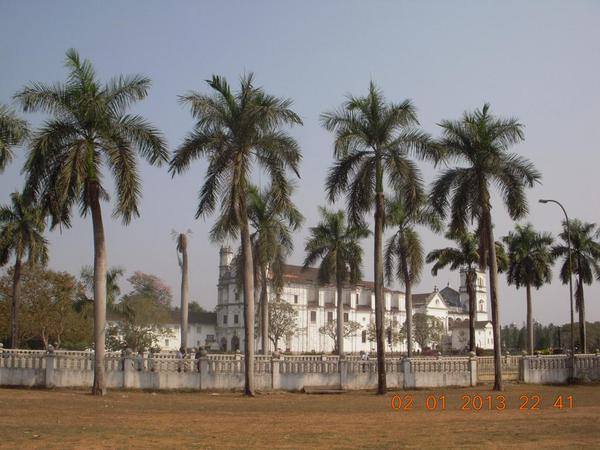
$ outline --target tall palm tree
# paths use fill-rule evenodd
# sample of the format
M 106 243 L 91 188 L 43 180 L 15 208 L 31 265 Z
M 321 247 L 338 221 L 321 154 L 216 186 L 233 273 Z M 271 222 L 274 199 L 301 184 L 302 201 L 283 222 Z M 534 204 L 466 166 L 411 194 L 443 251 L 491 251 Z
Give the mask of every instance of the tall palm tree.
M 44 237 L 45 223 L 45 216 L 40 208 L 18 192 L 13 192 L 11 196 L 11 204 L 0 207 L 0 266 L 4 266 L 13 255 L 15 259 L 13 275 L 11 321 L 11 348 L 19 348 L 18 325 L 18 315 L 21 280 L 21 273 L 23 262 L 26 257 L 30 264 L 40 263 L 45 265 L 48 259 L 47 242 Z
M 405 296 L 407 347 L 407 353 L 410 358 L 413 353 L 413 325 L 412 302 L 412 286 L 420 281 L 424 258 L 422 242 L 417 230 L 416 226 L 424 226 L 436 232 L 441 231 L 442 225 L 440 218 L 436 213 L 427 207 L 425 195 L 420 195 L 416 204 L 411 207 L 408 206 L 402 194 L 398 194 L 391 199 L 386 199 L 386 226 L 396 228 L 395 232 L 387 241 L 384 258 L 386 278 L 390 284 L 395 277 L 405 286 Z
M 440 123 L 442 134 L 440 144 L 448 159 L 460 165 L 446 169 L 435 181 L 430 196 L 432 204 L 442 215 L 450 214 L 450 229 L 453 233 L 460 234 L 465 232 L 470 221 L 476 221 L 479 229 L 480 267 L 489 269 L 489 279 L 493 327 L 495 374 L 494 390 L 502 390 L 500 325 L 499 310 L 498 271 L 491 208 L 491 187 L 497 187 L 511 218 L 515 220 L 524 216 L 529 210 L 524 188 L 531 187 L 540 180 L 541 176 L 531 163 L 524 158 L 513 153 L 509 153 L 510 146 L 524 140 L 523 127 L 515 118 L 505 119 L 497 118 L 490 113 L 489 104 L 485 104 L 482 109 L 464 113 L 462 119 L 455 121 L 445 120 Z
M 559 236 L 563 242 L 553 247 L 552 253 L 553 257 L 559 257 L 564 259 L 560 272 L 562 283 L 567 284 L 571 275 L 576 275 L 575 305 L 579 315 L 580 349 L 581 353 L 587 353 L 587 339 L 585 317 L 584 284 L 590 285 L 595 279 L 600 279 L 600 231 L 594 223 L 586 223 L 575 219 L 570 221 L 570 230 L 572 269 L 572 274 L 569 268 L 568 248 L 567 243 L 568 235 L 566 222 L 563 222 L 563 230 Z
M 426 258 L 426 263 L 434 263 L 431 272 L 433 276 L 437 276 L 439 270 L 449 266 L 450 270 L 465 270 L 465 281 L 469 304 L 469 351 L 476 352 L 475 329 L 476 299 L 475 284 L 477 277 L 477 273 L 480 269 L 478 265 L 480 260 L 478 239 L 476 234 L 469 232 L 457 236 L 447 233 L 446 238 L 456 241 L 457 247 L 448 247 L 434 250 L 429 253 Z M 501 243 L 496 240 L 496 255 L 498 270 L 503 271 L 507 270 L 508 266 L 508 258 Z
M 350 225 L 346 223 L 345 213 L 341 210 L 336 212 L 330 211 L 320 206 L 321 221 L 316 227 L 312 227 L 305 246 L 306 256 L 303 265 L 305 269 L 314 264 L 320 259 L 319 274 L 320 283 L 330 283 L 334 278 L 337 292 L 337 335 L 336 349 L 340 357 L 344 354 L 343 338 L 344 334 L 343 305 L 343 287 L 345 282 L 356 283 L 361 279 L 362 251 L 359 241 L 370 234 L 364 225 Z
M 291 201 L 280 202 L 272 195 L 271 188 L 260 190 L 255 186 L 251 186 L 248 190 L 248 218 L 253 230 L 251 237 L 256 279 L 260 284 L 260 318 L 261 328 L 260 332 L 263 354 L 267 354 L 269 346 L 269 314 L 268 283 L 269 277 L 276 293 L 280 292 L 283 286 L 284 265 L 287 258 L 293 250 L 293 242 L 292 233 L 299 229 L 304 219 L 300 212 Z
M 553 260 L 552 251 L 553 237 L 548 233 L 541 233 L 536 231 L 530 223 L 524 226 L 516 224 L 515 229 L 502 239 L 507 246 L 509 261 L 507 276 L 508 283 L 514 285 L 518 289 L 522 287 L 526 287 L 528 352 L 531 356 L 534 351 L 532 300 L 531 287 L 538 289 L 546 283 L 550 283 L 552 278 L 552 270 Z
M 94 330 L 95 362 L 93 394 L 104 395 L 106 391 L 105 369 L 104 365 L 106 324 L 106 288 L 107 256 L 101 202 L 110 198 L 103 184 L 103 168 L 114 177 L 117 203 L 112 216 L 121 218 L 125 225 L 135 216 L 139 216 L 138 204 L 141 194 L 141 183 L 138 172 L 138 154 L 153 165 L 160 165 L 169 160 L 169 153 L 160 132 L 140 116 L 125 113 L 129 106 L 146 97 L 151 84 L 150 79 L 140 75 L 116 77 L 104 85 L 99 81 L 90 60 L 81 60 L 77 52 L 71 48 L 66 54 L 67 81 L 55 84 L 31 83 L 14 96 L 26 112 L 45 112 L 52 116 L 35 133 L 31 140 L 25 170 L 28 176 L 26 189 L 39 199 L 52 218 L 51 227 L 61 224 L 70 228 L 73 206 L 78 203 L 81 216 L 91 213 L 94 244 Z
M 112 266 L 107 269 L 106 276 L 106 306 L 108 311 L 114 309 L 121 291 L 119 284 L 119 279 L 125 274 L 125 269 L 119 266 Z M 87 265 L 81 268 L 80 277 L 86 289 L 93 293 L 94 289 L 94 270 L 92 266 Z
M 418 122 L 415 108 L 409 99 L 399 103 L 387 103 L 383 94 L 371 81 L 368 94 L 364 97 L 349 96 L 338 110 L 321 114 L 321 122 L 326 129 L 335 133 L 334 155 L 336 160 L 327 177 L 326 188 L 329 200 L 333 202 L 339 195 L 346 194 L 347 204 L 350 221 L 356 224 L 362 224 L 365 215 L 374 210 L 374 270 L 378 376 L 378 394 L 383 395 L 386 391 L 384 324 L 384 300 L 383 235 L 385 214 L 384 189 L 387 184 L 391 185 L 394 192 L 403 192 L 408 205 L 414 204 L 422 187 L 422 180 L 412 157 L 437 160 L 438 152 L 428 135 L 417 128 Z
M 180 347 L 186 351 L 188 347 L 188 326 L 189 304 L 189 279 L 188 256 L 187 250 L 188 242 L 188 237 L 192 232 L 188 228 L 187 232 L 178 233 L 173 230 L 171 234 L 175 239 L 179 265 L 182 274 L 181 283 L 180 325 L 181 333 L 181 340 Z
M 27 123 L 23 120 L 16 116 L 15 112 L 11 109 L 4 105 L 0 104 L 0 173 L 3 172 L 6 167 L 12 160 L 14 156 L 12 149 L 13 146 L 18 145 L 24 141 L 28 133 Z
M 211 96 L 193 91 L 180 98 L 182 102 L 191 107 L 192 114 L 197 120 L 195 127 L 176 151 L 170 164 L 170 170 L 173 175 L 186 171 L 193 160 L 204 157 L 208 159 L 208 167 L 204 184 L 200 191 L 196 218 L 212 213 L 220 202 L 220 216 L 210 236 L 215 241 L 221 241 L 228 236 L 235 237 L 240 234 L 242 251 L 245 340 L 245 395 L 254 395 L 254 283 L 252 246 L 249 227 L 247 197 L 246 193 L 249 186 L 252 168 L 258 166 L 264 169 L 271 179 L 271 188 L 274 202 L 288 203 L 291 187 L 286 174 L 289 168 L 297 175 L 301 154 L 297 142 L 280 128 L 285 125 L 302 125 L 300 117 L 290 109 L 292 102 L 269 95 L 261 88 L 254 86 L 252 75 L 242 77 L 239 91 L 234 94 L 224 78 L 215 75 L 207 82 L 213 92 Z

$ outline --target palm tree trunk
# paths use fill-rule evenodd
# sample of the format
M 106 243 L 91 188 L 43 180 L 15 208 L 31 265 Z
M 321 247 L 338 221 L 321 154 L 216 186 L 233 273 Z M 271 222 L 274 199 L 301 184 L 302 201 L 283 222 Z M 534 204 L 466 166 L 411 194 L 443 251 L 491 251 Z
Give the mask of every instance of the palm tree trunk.
M 182 269 L 181 292 L 181 348 L 187 351 L 188 347 L 188 318 L 189 288 L 188 265 L 187 242 L 187 238 L 185 234 L 181 235 L 182 241 L 181 249 L 182 255 Z
M 484 229 L 487 237 L 488 253 L 487 261 L 489 270 L 489 279 L 492 317 L 494 348 L 494 359 L 495 377 L 493 390 L 502 391 L 503 389 L 501 358 L 501 336 L 499 310 L 498 279 L 498 272 L 495 243 L 490 208 L 488 204 L 484 208 L 484 221 L 485 225 Z
M 533 325 L 532 306 L 532 302 L 531 287 L 529 283 L 526 285 L 527 305 L 527 324 L 528 346 L 528 353 L 533 356 L 534 350 Z
M 580 275 L 579 275 L 577 291 L 579 295 L 578 296 L 578 306 L 579 320 L 580 342 L 580 352 L 584 354 L 587 353 L 587 340 L 586 331 L 585 312 L 584 295 L 584 291 L 583 282 Z
M 469 268 L 466 274 L 466 284 L 469 300 L 469 348 L 470 352 L 476 352 L 475 326 L 476 310 L 476 295 L 473 283 L 474 274 L 473 270 Z
M 375 222 L 374 245 L 374 274 L 375 296 L 375 318 L 376 326 L 377 360 L 378 382 L 377 395 L 385 395 L 387 391 L 386 381 L 385 360 L 384 321 L 384 312 L 385 306 L 383 292 L 383 253 L 382 249 L 384 218 L 384 195 L 381 189 L 376 194 L 376 201 L 374 218 Z
M 107 256 L 103 223 L 100 203 L 99 198 L 99 189 L 97 184 L 93 183 L 90 187 L 90 207 L 92 215 L 94 246 L 94 349 L 95 347 L 94 380 L 92 394 L 102 396 L 106 394 L 105 364 L 106 311 L 106 292 Z
M 13 280 L 12 299 L 11 322 L 11 337 L 10 348 L 17 349 L 19 345 L 18 326 L 18 313 L 20 297 L 21 283 L 21 275 L 22 263 L 20 254 L 17 254 L 14 267 Z
M 262 267 L 261 270 L 261 296 L 260 300 L 261 310 L 261 333 L 262 351 L 263 355 L 267 355 L 269 352 L 269 315 L 268 294 L 268 290 L 267 273 L 266 268 Z
M 405 321 L 406 325 L 407 351 L 407 357 L 413 357 L 413 323 L 412 300 L 412 284 L 405 255 L 401 255 L 402 260 L 403 280 L 405 288 L 405 303 L 406 317 Z
M 344 338 L 343 303 L 343 287 L 341 274 L 339 272 L 339 266 L 336 270 L 336 277 L 337 299 L 337 344 L 337 352 L 340 357 L 342 357 L 344 353 Z
M 250 235 L 249 230 L 245 198 L 245 194 L 241 194 L 239 204 L 239 217 L 242 252 L 243 287 L 244 303 L 244 328 L 245 344 L 244 348 L 245 360 L 245 395 L 254 397 L 254 323 L 255 319 L 254 314 L 254 269 Z

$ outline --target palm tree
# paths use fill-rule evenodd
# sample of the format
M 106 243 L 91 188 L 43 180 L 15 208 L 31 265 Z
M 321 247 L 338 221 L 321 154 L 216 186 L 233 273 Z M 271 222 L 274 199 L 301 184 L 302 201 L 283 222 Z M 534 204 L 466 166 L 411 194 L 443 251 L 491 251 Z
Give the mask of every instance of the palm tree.
M 587 353 L 587 342 L 585 317 L 584 284 L 590 285 L 595 279 L 600 279 L 600 236 L 600 231 L 594 223 L 587 223 L 575 219 L 570 221 L 570 229 L 572 268 L 572 273 L 569 269 L 568 247 L 567 243 L 568 235 L 566 222 L 563 222 L 563 230 L 559 235 L 563 243 L 553 246 L 552 257 L 560 257 L 564 259 L 560 272 L 560 276 L 563 284 L 567 284 L 572 274 L 576 276 L 575 306 L 579 314 L 580 348 L 581 353 Z
M 395 227 L 396 231 L 387 241 L 384 258 L 386 278 L 390 284 L 395 277 L 405 286 L 406 329 L 407 337 L 407 353 L 410 358 L 413 353 L 413 325 L 412 302 L 412 285 L 419 282 L 423 265 L 423 246 L 419 235 L 415 227 L 420 226 L 427 227 L 438 233 L 442 226 L 441 221 L 436 213 L 425 206 L 425 195 L 420 195 L 417 203 L 411 207 L 407 205 L 401 192 L 390 200 L 386 200 L 386 226 Z
M 119 279 L 125 274 L 125 269 L 119 266 L 112 266 L 107 269 L 106 278 L 106 306 L 108 311 L 113 310 L 114 309 L 121 291 L 119 284 Z M 80 277 L 86 289 L 93 293 L 94 289 L 94 270 L 92 266 L 87 265 L 81 268 Z M 87 301 L 93 302 L 93 298 Z
M 255 186 L 251 186 L 248 190 L 248 219 L 254 231 L 251 236 L 253 255 L 255 278 L 260 284 L 260 318 L 261 328 L 260 332 L 263 354 L 268 354 L 269 327 L 268 271 L 272 280 L 272 286 L 278 295 L 283 286 L 284 265 L 287 258 L 293 250 L 293 242 L 292 233 L 299 229 L 304 219 L 299 211 L 289 199 L 284 202 L 277 201 L 270 188 L 261 191 Z
M 445 216 L 450 211 L 450 230 L 457 235 L 465 232 L 470 221 L 476 221 L 479 229 L 480 268 L 488 268 L 493 326 L 495 375 L 494 390 L 502 390 L 500 324 L 499 311 L 498 272 L 491 208 L 491 187 L 497 187 L 511 218 L 515 220 L 525 216 L 528 210 L 525 188 L 531 187 L 540 180 L 541 176 L 531 163 L 524 158 L 509 152 L 510 146 L 524 140 L 523 127 L 515 118 L 505 119 L 496 118 L 489 111 L 489 104 L 485 104 L 482 109 L 464 113 L 459 121 L 441 121 L 442 135 L 440 144 L 448 159 L 461 165 L 445 170 L 435 181 L 430 196 L 433 207 Z
M 480 260 L 479 249 L 479 243 L 477 237 L 474 233 L 467 232 L 457 236 L 447 233 L 446 238 L 456 241 L 457 247 L 448 247 L 434 250 L 429 253 L 426 258 L 426 263 L 434 263 L 431 272 L 433 276 L 437 276 L 439 270 L 449 266 L 450 270 L 455 270 L 459 269 L 465 271 L 465 281 L 469 302 L 469 332 L 470 330 L 469 351 L 476 352 L 475 331 L 476 297 L 475 286 L 475 281 L 477 277 L 477 273 L 480 269 L 478 265 Z M 496 240 L 496 255 L 498 270 L 505 271 L 508 267 L 508 258 L 501 243 Z
M 151 83 L 150 79 L 139 75 L 118 77 L 105 84 L 100 84 L 90 60 L 81 60 L 77 52 L 72 49 L 67 51 L 65 65 L 69 72 L 66 82 L 49 85 L 41 83 L 31 83 L 14 96 L 26 112 L 44 112 L 53 115 L 32 137 L 24 170 L 28 175 L 26 190 L 39 199 L 52 218 L 51 227 L 61 224 L 70 228 L 73 206 L 78 203 L 81 216 L 91 213 L 94 244 L 94 330 L 95 362 L 93 394 L 104 395 L 106 391 L 104 360 L 106 327 L 106 290 L 107 256 L 101 202 L 110 199 L 103 183 L 103 164 L 114 177 L 117 201 L 113 216 L 121 218 L 124 224 L 128 224 L 133 216 L 139 216 L 138 204 L 141 194 L 141 183 L 137 168 L 139 155 L 155 166 L 169 160 L 169 153 L 160 132 L 140 116 L 125 113 L 130 105 L 146 97 Z
M 552 269 L 553 259 L 551 246 L 553 242 L 552 236 L 548 233 L 541 233 L 536 231 L 530 223 L 524 226 L 516 225 L 515 230 L 503 238 L 507 246 L 509 261 L 507 276 L 508 283 L 514 285 L 518 289 L 524 286 L 526 290 L 527 310 L 527 325 L 528 347 L 529 354 L 533 355 L 534 350 L 532 302 L 531 287 L 538 289 L 546 283 L 550 283 L 552 278 Z
M 48 259 L 47 242 L 44 236 L 45 218 L 40 208 L 18 192 L 13 192 L 11 196 L 11 204 L 0 207 L 0 266 L 4 266 L 12 255 L 15 259 L 13 275 L 11 321 L 11 348 L 18 348 L 19 344 L 18 331 L 18 316 L 22 265 L 26 256 L 29 264 L 39 263 L 45 265 Z
M 14 156 L 11 147 L 18 145 L 25 139 L 28 133 L 27 123 L 23 120 L 17 117 L 14 111 L 4 105 L 0 104 L 0 173 L 3 172 L 6 167 L 12 160 Z
M 181 331 L 181 340 L 180 347 L 186 351 L 188 347 L 188 318 L 189 312 L 188 308 L 189 302 L 189 278 L 188 259 L 187 246 L 188 236 L 191 235 L 192 231 L 188 229 L 187 232 L 178 233 L 173 230 L 171 234 L 175 239 L 179 266 L 182 274 L 181 285 L 180 325 Z
M 271 189 L 274 202 L 288 203 L 291 187 L 286 176 L 289 168 L 297 175 L 301 154 L 297 142 L 280 128 L 284 125 L 302 125 L 300 117 L 290 109 L 292 102 L 269 95 L 261 88 L 254 86 L 252 75 L 242 77 L 240 90 L 234 94 L 224 78 L 215 75 L 207 82 L 213 91 L 213 96 L 192 92 L 180 98 L 182 102 L 191 107 L 192 114 L 197 120 L 195 127 L 176 151 L 170 164 L 170 170 L 173 175 L 186 171 L 193 160 L 203 157 L 208 158 L 208 167 L 205 181 L 200 193 L 196 218 L 212 213 L 220 202 L 220 216 L 211 233 L 211 237 L 215 242 L 240 235 L 242 251 L 245 339 L 245 395 L 254 395 L 254 289 L 253 258 L 248 219 L 247 190 L 250 184 L 251 169 L 256 166 L 264 168 L 271 180 Z
M 335 132 L 334 156 L 336 160 L 327 177 L 326 188 L 329 200 L 333 202 L 340 195 L 345 193 L 350 221 L 356 224 L 362 224 L 365 215 L 374 210 L 374 271 L 378 374 L 378 394 L 383 395 L 386 391 L 384 324 L 384 301 L 383 294 L 384 278 L 383 261 L 384 197 L 386 181 L 392 186 L 394 192 L 403 192 L 408 206 L 415 203 L 423 186 L 419 172 L 411 157 L 436 160 L 438 156 L 437 147 L 432 146 L 430 136 L 416 128 L 418 124 L 415 108 L 410 100 L 406 100 L 399 104 L 386 102 L 382 92 L 371 81 L 367 97 L 357 97 L 349 96 L 340 109 L 322 114 L 321 121 L 326 130 Z
M 343 340 L 344 332 L 343 307 L 343 287 L 345 282 L 356 283 L 361 279 L 362 251 L 359 240 L 368 236 L 369 232 L 365 226 L 359 225 L 348 225 L 343 211 L 332 212 L 320 206 L 321 221 L 316 227 L 312 227 L 305 246 L 306 257 L 302 266 L 306 269 L 320 259 L 319 274 L 320 283 L 330 283 L 332 279 L 335 279 L 337 294 L 337 337 L 336 348 L 340 357 L 344 354 Z

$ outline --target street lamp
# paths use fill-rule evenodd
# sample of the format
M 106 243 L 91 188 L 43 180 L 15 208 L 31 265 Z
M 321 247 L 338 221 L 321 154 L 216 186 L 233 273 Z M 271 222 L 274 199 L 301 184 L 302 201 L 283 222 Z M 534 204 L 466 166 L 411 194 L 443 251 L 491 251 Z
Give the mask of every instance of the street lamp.
M 572 375 L 574 375 L 574 318 L 573 299 L 572 276 L 572 253 L 571 246 L 570 227 L 569 218 L 565 209 L 561 203 L 556 200 L 550 199 L 539 199 L 539 203 L 545 204 L 550 203 L 554 203 L 558 205 L 562 210 L 564 214 L 566 220 L 567 236 L 568 252 L 569 266 L 569 283 L 570 305 L 570 327 L 571 333 L 570 340 L 572 364 Z

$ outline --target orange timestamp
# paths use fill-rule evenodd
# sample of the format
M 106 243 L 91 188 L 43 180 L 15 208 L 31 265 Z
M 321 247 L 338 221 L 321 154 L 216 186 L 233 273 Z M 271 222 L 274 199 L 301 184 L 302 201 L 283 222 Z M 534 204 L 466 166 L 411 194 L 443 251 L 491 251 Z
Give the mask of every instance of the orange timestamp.
M 424 409 L 428 411 L 445 411 L 448 409 L 458 409 L 464 411 L 471 411 L 475 412 L 484 411 L 503 411 L 507 409 L 517 409 L 521 411 L 534 411 L 542 409 L 542 407 L 549 407 L 555 409 L 572 409 L 574 406 L 574 397 L 571 395 L 559 395 L 552 398 L 545 405 L 541 396 L 536 394 L 524 394 L 520 396 L 518 402 L 513 401 L 509 406 L 509 401 L 505 395 L 501 394 L 462 394 L 460 403 L 450 405 L 445 394 L 432 394 L 427 396 L 423 399 L 416 399 L 412 394 L 397 394 L 391 397 L 391 409 L 397 411 L 410 411 L 416 409 Z

